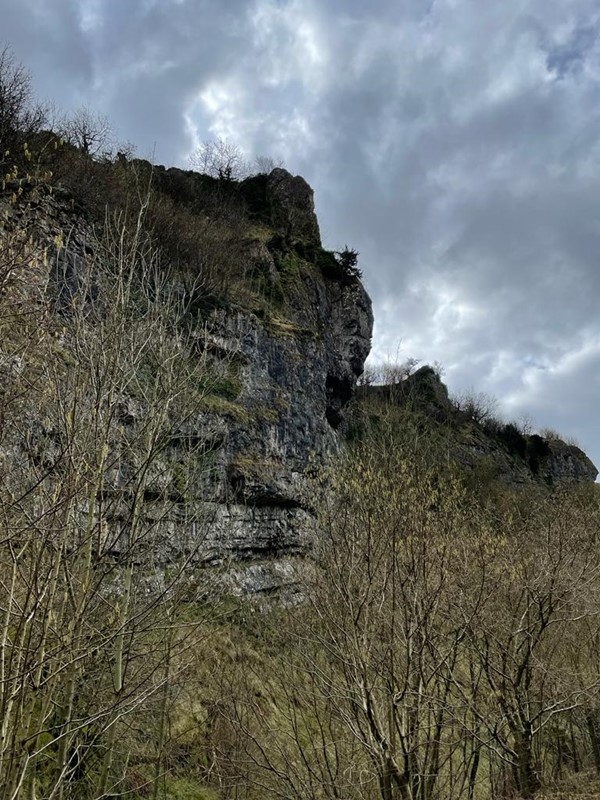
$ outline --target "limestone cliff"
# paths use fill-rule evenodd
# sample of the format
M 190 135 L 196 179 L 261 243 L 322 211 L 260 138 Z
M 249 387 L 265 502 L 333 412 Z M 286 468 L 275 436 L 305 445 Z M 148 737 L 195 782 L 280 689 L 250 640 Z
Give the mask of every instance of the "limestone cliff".
M 202 540 L 193 560 L 228 564 L 228 574 L 236 591 L 267 592 L 293 580 L 293 558 L 304 551 L 311 510 L 305 498 L 305 473 L 323 464 L 337 451 L 348 403 L 369 351 L 372 325 L 371 301 L 356 275 L 343 272 L 334 254 L 322 249 L 311 187 L 301 178 L 280 169 L 222 189 L 235 193 L 236 213 L 245 219 L 237 245 L 244 275 L 227 298 L 193 311 L 195 332 L 188 347 L 204 359 L 212 377 L 194 416 L 169 434 L 170 439 L 157 458 L 156 478 L 145 490 L 144 512 L 153 525 L 162 567 L 198 544 L 187 522 L 186 505 L 202 505 Z M 58 314 L 69 315 L 69 305 L 82 289 L 84 265 L 102 258 L 92 221 L 65 190 L 25 184 L 17 202 L 4 199 L 2 235 L 26 230 L 32 265 L 27 280 L 30 299 L 39 305 L 50 299 Z M 155 189 L 191 209 L 200 226 L 203 220 L 202 193 L 206 188 L 206 176 L 174 169 L 153 168 Z M 183 451 L 189 450 L 191 441 L 208 465 L 192 494 L 175 491 Z M 148 409 L 144 399 L 134 394 L 119 397 L 118 423 L 132 438 L 143 428 Z M 46 446 L 57 437 L 57 422 L 31 410 L 29 427 Z M 123 477 L 133 466 L 121 463 L 119 475 L 105 489 L 115 494 L 127 492 Z M 25 461 L 32 455 L 13 439 L 13 456 Z M 167 514 L 164 510 L 165 492 L 174 497 Z M 3 364 L 6 371 L 10 357 L 6 352 Z M 138 171 L 150 168 L 138 161 Z

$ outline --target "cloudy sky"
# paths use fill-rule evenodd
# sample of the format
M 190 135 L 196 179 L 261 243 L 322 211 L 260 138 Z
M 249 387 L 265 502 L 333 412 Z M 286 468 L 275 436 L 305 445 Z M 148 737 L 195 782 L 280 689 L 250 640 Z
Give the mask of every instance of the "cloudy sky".
M 575 438 L 600 466 L 600 430 L 597 423 L 600 387 L 600 7 L 596 0 L 277 0 L 0 0 L 1 36 L 32 72 L 37 93 L 67 110 L 86 104 L 110 116 L 119 139 L 136 143 L 139 154 L 170 165 L 187 166 L 189 154 L 204 140 L 222 136 L 235 142 L 249 155 L 272 154 L 313 185 L 325 245 L 335 249 L 347 244 L 361 251 L 361 264 L 375 307 L 374 360 L 415 358 L 442 364 L 451 391 L 480 390 L 497 397 L 505 417 L 530 417 L 537 427 L 552 426 Z

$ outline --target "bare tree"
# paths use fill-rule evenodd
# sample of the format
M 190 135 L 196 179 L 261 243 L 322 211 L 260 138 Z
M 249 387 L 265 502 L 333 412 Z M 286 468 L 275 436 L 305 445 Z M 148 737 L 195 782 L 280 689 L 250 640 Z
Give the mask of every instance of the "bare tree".
M 598 670 L 590 667 L 594 660 L 574 659 L 570 655 L 596 640 L 598 615 L 600 611 L 600 563 L 597 556 L 598 520 L 593 505 L 573 492 L 549 497 L 545 495 L 529 496 L 526 503 L 511 504 L 497 515 L 493 526 L 481 540 L 483 546 L 478 557 L 473 557 L 464 571 L 460 594 L 466 636 L 481 673 L 486 690 L 484 695 L 473 696 L 473 714 L 489 751 L 508 767 L 514 788 L 522 798 L 532 798 L 544 779 L 540 755 L 545 729 L 579 707 L 595 707 L 600 686 Z
M 452 400 L 454 407 L 469 419 L 479 424 L 484 424 L 492 421 L 496 419 L 498 415 L 498 401 L 484 392 L 475 392 L 471 391 L 455 396 Z
M 241 180 L 249 175 L 251 170 L 239 146 L 225 139 L 218 138 L 203 142 L 191 156 L 190 161 L 193 167 L 212 177 L 227 181 Z
M 92 111 L 89 107 L 82 107 L 71 116 L 66 118 L 59 127 L 61 134 L 67 142 L 81 149 L 84 154 L 95 157 L 105 153 L 109 154 L 112 143 L 112 127 L 107 117 L 100 113 Z
M 2 356 L 18 352 L 22 363 L 13 377 L 2 419 L 3 480 L 0 490 L 0 582 L 3 597 L 0 610 L 0 795 L 11 800 L 98 798 L 124 790 L 129 758 L 122 740 L 129 718 L 144 714 L 156 697 L 167 703 L 170 683 L 186 668 L 187 655 L 204 637 L 202 612 L 190 618 L 185 610 L 208 590 L 207 578 L 199 568 L 200 548 L 209 546 L 202 535 L 209 520 L 202 505 L 187 501 L 200 494 L 204 479 L 202 448 L 192 430 L 212 381 L 207 358 L 188 349 L 189 330 L 178 324 L 185 307 L 143 233 L 142 226 L 128 236 L 118 221 L 109 221 L 94 248 L 96 256 L 79 265 L 77 277 L 54 309 L 47 299 L 34 318 L 21 296 L 5 292 L 1 299 Z M 36 339 L 23 341 L 22 327 L 12 335 L 12 312 L 35 324 L 45 314 Z M 175 545 L 168 535 L 175 521 L 187 534 Z M 159 731 L 155 778 L 163 771 Z
M 259 155 L 255 157 L 253 164 L 254 171 L 259 174 L 268 174 L 277 168 L 284 168 L 285 166 L 283 159 L 269 156 Z
M 436 796 L 457 797 L 466 780 L 467 763 L 462 730 L 450 711 L 454 701 L 454 674 L 462 658 L 463 628 L 453 625 L 447 614 L 460 552 L 454 544 L 465 539 L 469 526 L 468 499 L 457 482 L 443 477 L 423 460 L 396 452 L 391 440 L 385 450 L 363 451 L 334 490 L 322 517 L 324 524 L 317 548 L 317 582 L 313 595 L 313 611 L 317 621 L 312 638 L 329 656 L 329 664 L 321 664 L 314 654 L 308 668 L 318 671 L 323 691 L 335 698 L 335 714 L 346 724 L 370 760 L 378 796 L 385 800 L 395 797 L 424 800 Z
M 383 384 L 391 386 L 401 384 L 411 376 L 415 371 L 420 363 L 419 359 L 410 357 L 403 362 L 395 362 L 387 361 L 380 366 L 380 379 Z

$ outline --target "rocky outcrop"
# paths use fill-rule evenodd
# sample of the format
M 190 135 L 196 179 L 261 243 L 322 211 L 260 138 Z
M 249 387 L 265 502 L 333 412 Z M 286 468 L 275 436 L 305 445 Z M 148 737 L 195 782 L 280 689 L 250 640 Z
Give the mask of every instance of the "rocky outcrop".
M 497 480 L 513 486 L 535 483 L 553 486 L 594 482 L 599 471 L 581 449 L 556 438 L 547 438 L 520 430 L 516 424 L 499 421 L 475 406 L 457 404 L 450 399 L 447 388 L 436 371 L 431 366 L 424 366 L 410 374 L 402 376 L 395 384 L 362 386 L 358 395 L 361 406 L 369 408 L 375 403 L 375 417 L 378 408 L 393 407 L 410 414 L 418 427 L 420 416 L 424 417 L 429 427 L 444 443 L 444 448 L 473 478 L 476 484 Z
M 227 583 L 234 592 L 263 593 L 293 582 L 295 557 L 305 552 L 312 510 L 306 495 L 306 476 L 326 463 L 338 450 L 347 409 L 369 349 L 373 320 L 370 299 L 356 275 L 343 275 L 333 254 L 322 249 L 311 189 L 303 179 L 278 168 L 267 176 L 255 176 L 234 189 L 253 225 L 241 247 L 246 263 L 247 285 L 243 293 L 202 312 L 201 338 L 194 344 L 218 377 L 197 414 L 180 430 L 170 433 L 171 440 L 160 457 L 155 482 L 146 490 L 144 511 L 154 532 L 158 565 L 165 568 L 183 554 L 194 552 L 195 563 L 227 564 Z M 68 313 L 69 301 L 78 292 L 80 266 L 98 256 L 93 229 L 66 194 L 35 187 L 26 202 L 7 207 L 8 227 L 25 229 L 36 242 L 36 263 L 38 291 L 52 294 L 57 314 Z M 206 189 L 206 178 L 182 170 L 155 169 L 157 185 L 192 208 Z M 210 453 L 210 470 L 197 484 L 194 493 L 177 496 L 177 471 L 190 441 L 199 453 Z M 122 398 L 117 421 L 134 438 L 148 414 L 142 399 Z M 127 493 L 126 465 L 112 484 L 112 494 Z M 52 438 L 52 425 L 43 420 L 31 420 L 41 438 Z M 188 523 L 190 505 L 196 506 L 201 525 Z M 170 493 L 174 499 L 165 513 L 164 495 Z
M 591 460 L 578 446 L 556 439 L 547 440 L 548 452 L 545 458 L 540 461 L 538 473 L 541 479 L 551 485 L 570 483 L 590 483 L 595 481 L 598 475 L 598 470 Z
M 276 168 L 268 175 L 257 175 L 243 181 L 240 187 L 241 193 L 246 201 L 249 212 L 267 224 L 278 234 L 290 242 L 301 242 L 308 247 L 320 247 L 321 243 L 318 223 L 314 210 L 313 190 L 301 176 L 293 176 L 283 168 Z

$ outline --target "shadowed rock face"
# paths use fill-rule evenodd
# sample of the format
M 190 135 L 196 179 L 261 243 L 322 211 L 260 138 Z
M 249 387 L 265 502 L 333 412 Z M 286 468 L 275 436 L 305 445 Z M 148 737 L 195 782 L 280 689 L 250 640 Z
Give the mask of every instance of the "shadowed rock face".
M 546 460 L 542 460 L 539 470 L 541 476 L 548 484 L 594 482 L 598 475 L 598 469 L 584 452 L 577 446 L 568 444 L 560 440 L 552 440 L 548 442 L 549 451 Z
M 268 175 L 266 186 L 266 193 L 270 201 L 271 208 L 269 221 L 273 228 L 287 237 L 300 240 L 309 245 L 321 245 L 319 226 L 314 210 L 313 190 L 301 176 L 293 176 L 284 169 L 276 168 Z
M 243 582 L 245 592 L 252 584 L 259 591 L 262 577 L 266 586 L 272 586 L 273 574 L 290 576 L 289 569 L 280 570 L 280 559 L 305 551 L 310 509 L 305 498 L 304 474 L 328 461 L 339 448 L 339 430 L 343 428 L 347 409 L 370 348 L 373 319 L 370 299 L 359 280 L 347 282 L 329 279 L 319 270 L 301 261 L 288 292 L 284 319 L 262 320 L 244 310 L 217 312 L 213 319 L 214 329 L 232 353 L 236 350 L 240 359 L 243 388 L 237 402 L 248 412 L 249 421 L 229 423 L 221 458 L 223 500 L 241 522 L 231 547 L 236 556 L 258 558 L 262 563 L 254 563 Z M 292 258 L 294 243 L 301 243 L 303 247 L 319 247 L 318 223 L 314 214 L 312 191 L 303 179 L 276 169 L 264 183 L 263 219 L 278 236 L 259 257 L 264 261 L 270 256 L 274 265 L 267 270 L 267 274 L 285 273 L 286 259 Z
M 319 226 L 314 209 L 314 197 L 312 187 L 300 176 L 292 176 L 286 169 L 276 168 L 269 174 L 260 174 L 246 179 L 240 185 L 239 190 L 250 216 L 261 221 L 269 226 L 273 232 L 287 242 L 300 242 L 306 247 L 321 247 Z
M 174 435 L 159 464 L 160 483 L 146 493 L 144 512 L 152 525 L 158 553 L 158 566 L 167 566 L 182 555 L 193 551 L 202 536 L 196 562 L 227 563 L 231 590 L 251 594 L 270 592 L 293 583 L 295 557 L 306 552 L 311 520 L 310 504 L 306 498 L 306 474 L 323 465 L 337 452 L 348 406 L 370 348 L 373 319 L 370 299 L 356 276 L 330 275 L 320 264 L 335 268 L 333 255 L 322 250 L 311 188 L 303 179 L 278 168 L 269 175 L 256 176 L 235 187 L 251 220 L 259 226 L 261 237 L 249 237 L 244 251 L 248 273 L 259 277 L 264 297 L 278 296 L 278 304 L 235 301 L 209 312 L 203 322 L 207 332 L 201 348 L 210 349 L 213 366 L 222 364 L 236 375 L 234 396 L 202 411 Z M 27 226 L 49 253 L 47 287 L 57 298 L 57 314 L 78 289 L 78 265 L 94 257 L 94 239 L 89 224 L 75 212 L 69 197 L 56 193 L 40 196 L 14 224 Z M 164 487 L 176 483 L 176 468 L 191 443 L 211 455 L 210 477 L 196 485 L 195 495 L 174 502 L 168 514 L 164 514 Z M 201 176 L 183 170 L 155 168 L 156 184 L 172 197 L 194 206 L 207 181 Z M 144 403 L 125 397 L 118 415 L 119 423 L 134 433 L 144 422 Z M 188 525 L 186 503 L 202 509 L 202 525 Z M 126 481 L 112 485 L 112 492 L 126 500 Z M 53 243 L 60 238 L 63 243 L 58 260 Z M 45 436 L 41 421 L 40 436 Z

